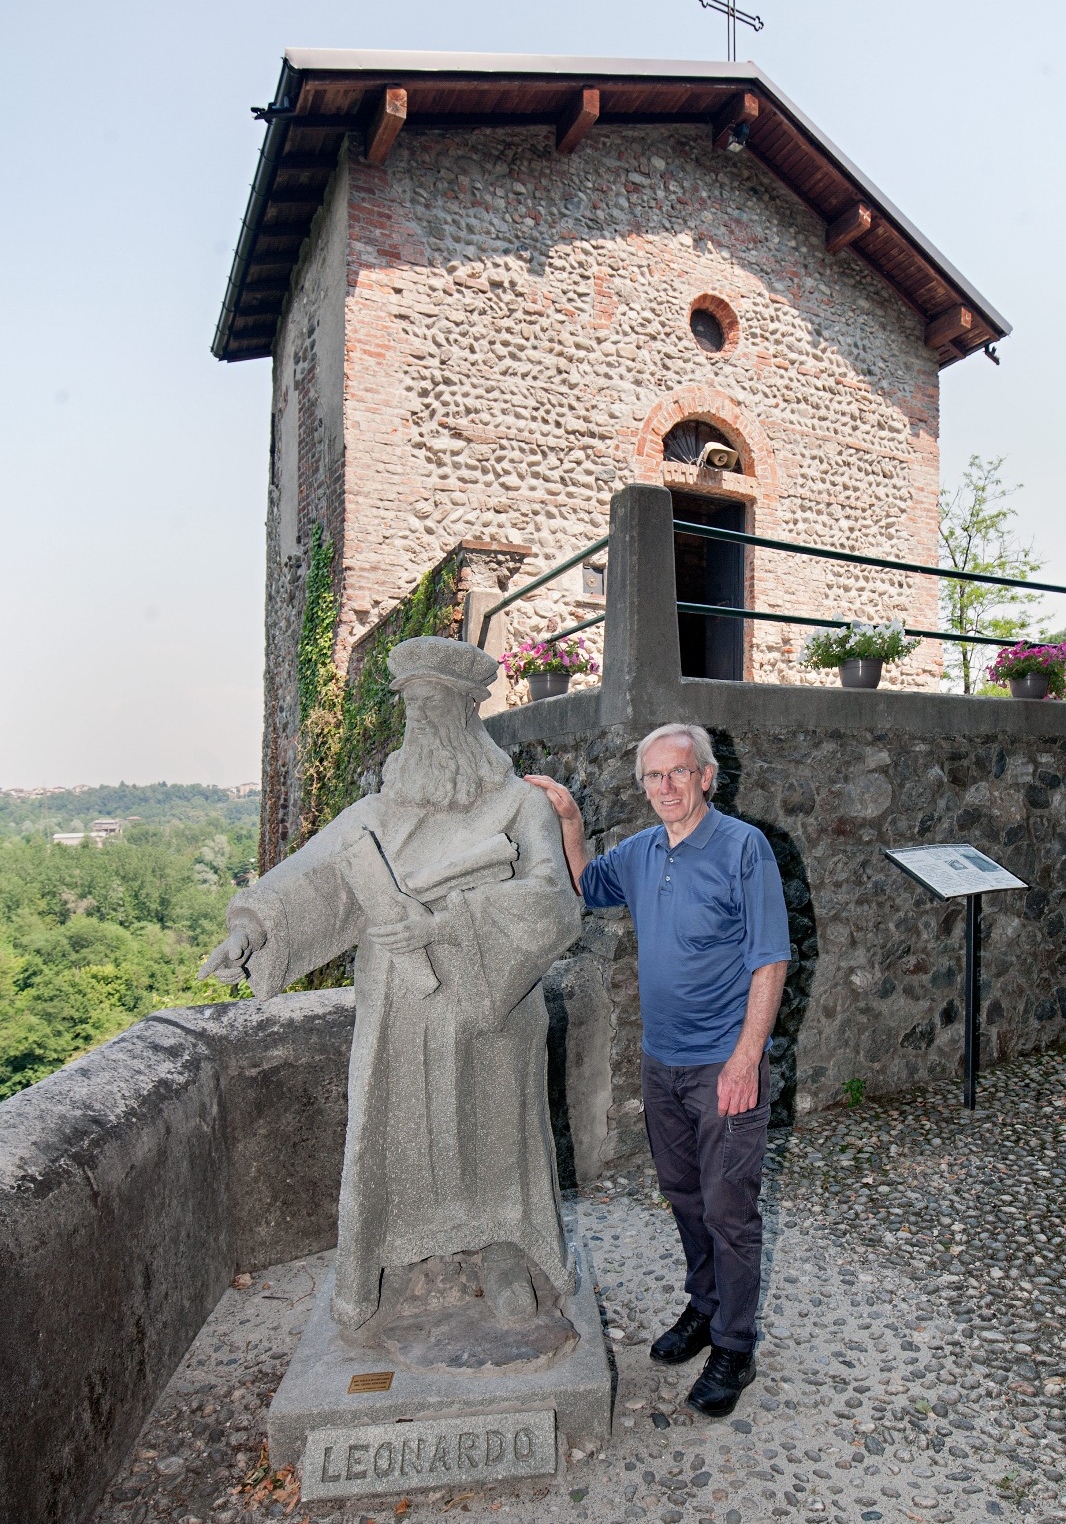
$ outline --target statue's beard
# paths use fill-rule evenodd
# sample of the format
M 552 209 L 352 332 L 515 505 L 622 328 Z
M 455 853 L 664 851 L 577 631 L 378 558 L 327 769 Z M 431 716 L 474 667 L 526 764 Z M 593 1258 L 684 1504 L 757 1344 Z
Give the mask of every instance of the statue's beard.
M 392 802 L 432 811 L 469 808 L 486 792 L 499 787 L 512 771 L 510 759 L 494 743 L 476 717 L 468 724 L 463 716 L 431 716 L 409 716 L 402 747 L 388 758 L 383 769 L 381 794 Z

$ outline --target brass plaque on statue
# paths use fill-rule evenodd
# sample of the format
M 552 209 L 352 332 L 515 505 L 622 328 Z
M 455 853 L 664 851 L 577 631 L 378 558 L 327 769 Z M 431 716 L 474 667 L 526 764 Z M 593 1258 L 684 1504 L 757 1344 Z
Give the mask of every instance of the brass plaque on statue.
M 390 1391 L 395 1372 L 390 1371 L 353 1375 L 347 1388 L 348 1394 L 375 1393 Z

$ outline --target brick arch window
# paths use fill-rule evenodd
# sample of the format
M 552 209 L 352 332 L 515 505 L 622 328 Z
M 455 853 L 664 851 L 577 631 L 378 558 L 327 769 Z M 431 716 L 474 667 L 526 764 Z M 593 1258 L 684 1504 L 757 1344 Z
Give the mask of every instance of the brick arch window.
M 688 418 L 674 425 L 665 435 L 662 442 L 663 460 L 690 465 L 699 465 L 708 445 L 721 444 L 737 453 L 736 462 L 727 469 L 743 475 L 742 444 L 734 439 L 722 428 L 702 418 Z
M 639 427 L 632 454 L 634 476 L 637 481 L 662 482 L 664 473 L 673 463 L 664 457 L 664 441 L 678 424 L 699 422 L 720 433 L 739 453 L 739 473 L 723 473 L 728 481 L 753 480 L 759 504 L 776 503 L 778 484 L 777 468 L 769 438 L 756 416 L 719 389 L 692 383 L 665 395 L 652 406 Z

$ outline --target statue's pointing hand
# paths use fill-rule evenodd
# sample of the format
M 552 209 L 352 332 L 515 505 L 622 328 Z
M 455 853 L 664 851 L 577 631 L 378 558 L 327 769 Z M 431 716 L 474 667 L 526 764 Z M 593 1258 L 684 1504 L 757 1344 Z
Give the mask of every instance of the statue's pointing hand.
M 223 983 L 236 984 L 247 977 L 247 964 L 253 954 L 265 945 L 266 933 L 258 922 L 242 919 L 234 926 L 228 939 L 222 943 L 212 952 L 199 971 L 200 980 L 214 977 Z

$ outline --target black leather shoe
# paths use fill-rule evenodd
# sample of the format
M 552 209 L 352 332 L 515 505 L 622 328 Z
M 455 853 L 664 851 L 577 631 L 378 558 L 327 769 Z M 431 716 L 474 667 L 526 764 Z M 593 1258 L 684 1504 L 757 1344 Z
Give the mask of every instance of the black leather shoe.
M 711 1343 L 710 1324 L 709 1318 L 690 1305 L 685 1310 L 675 1324 L 658 1338 L 651 1346 L 650 1358 L 662 1363 L 682 1363 L 688 1361 Z
M 726 1416 L 733 1411 L 744 1388 L 751 1384 L 756 1375 L 754 1352 L 743 1353 L 725 1350 L 714 1347 L 702 1373 L 689 1393 L 687 1400 L 688 1405 L 704 1415 L 714 1417 Z

